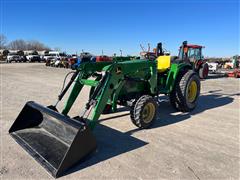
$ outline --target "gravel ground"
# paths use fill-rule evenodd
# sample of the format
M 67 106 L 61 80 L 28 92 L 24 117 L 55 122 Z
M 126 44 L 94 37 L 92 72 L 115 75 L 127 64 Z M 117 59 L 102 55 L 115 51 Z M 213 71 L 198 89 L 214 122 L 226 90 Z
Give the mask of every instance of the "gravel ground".
M 239 111 L 240 83 L 239 79 L 224 78 L 211 78 L 202 82 L 201 94 L 197 108 L 192 113 L 185 113 L 175 112 L 168 101 L 164 101 L 160 102 L 158 119 L 155 123 L 152 128 L 145 130 L 139 130 L 130 122 L 129 112 L 122 108 L 119 112 L 108 115 L 102 115 L 100 118 L 100 123 L 96 128 L 94 132 L 97 137 L 98 145 L 98 150 L 93 156 L 77 166 L 67 175 L 59 179 L 160 179 L 239 179 L 240 160 L 239 143 L 239 124 L 240 116 Z M 70 70 L 45 67 L 44 64 L 31 63 L 13 63 L 11 64 L 0 64 L 1 91 L 0 98 L 1 103 L 0 110 L 0 148 L 1 152 L 0 165 L 0 175 L 1 179 L 51 179 L 53 178 L 9 136 L 8 130 L 14 121 L 24 105 L 26 101 L 33 100 L 44 105 L 49 105 L 55 102 L 64 77 Z M 69 115 L 78 115 L 88 96 L 88 88 L 85 88 Z M 59 108 L 64 107 L 60 103 Z

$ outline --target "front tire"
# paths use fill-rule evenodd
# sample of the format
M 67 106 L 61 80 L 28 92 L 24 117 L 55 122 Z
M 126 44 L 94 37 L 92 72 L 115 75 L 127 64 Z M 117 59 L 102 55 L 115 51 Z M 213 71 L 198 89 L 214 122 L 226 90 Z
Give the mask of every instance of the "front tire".
M 156 120 L 157 110 L 157 104 L 153 97 L 152 97 L 148 95 L 142 95 L 136 102 L 131 109 L 130 114 L 131 120 L 133 124 L 140 128 L 147 128 L 152 125 L 152 123 Z

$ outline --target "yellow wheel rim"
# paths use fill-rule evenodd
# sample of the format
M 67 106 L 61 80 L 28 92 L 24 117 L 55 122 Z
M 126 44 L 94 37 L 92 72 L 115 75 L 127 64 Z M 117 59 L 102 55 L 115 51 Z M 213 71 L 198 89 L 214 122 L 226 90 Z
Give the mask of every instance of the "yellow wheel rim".
M 142 114 L 142 118 L 145 123 L 148 123 L 152 121 L 154 117 L 155 113 L 155 107 L 153 103 L 148 103 L 144 106 Z
M 188 94 L 187 98 L 188 96 L 188 101 L 191 102 L 195 101 L 195 100 L 197 96 L 197 88 L 198 90 L 196 81 L 191 81 L 188 88 Z

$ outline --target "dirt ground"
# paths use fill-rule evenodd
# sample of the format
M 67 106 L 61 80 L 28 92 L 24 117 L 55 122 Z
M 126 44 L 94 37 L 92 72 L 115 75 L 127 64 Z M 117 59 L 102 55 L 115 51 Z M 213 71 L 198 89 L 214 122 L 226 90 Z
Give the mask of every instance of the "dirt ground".
M 107 115 L 102 115 L 94 132 L 97 138 L 98 144 L 98 150 L 88 159 L 74 168 L 66 175 L 59 179 L 153 179 L 194 179 L 198 180 L 203 179 L 214 179 L 218 180 L 223 179 L 239 179 L 240 161 L 239 145 L 240 95 L 240 80 L 228 78 L 211 78 L 201 82 L 201 94 L 197 108 L 192 113 L 181 113 L 175 111 L 165 97 L 161 97 L 161 101 L 159 107 L 158 119 L 155 123 L 152 128 L 145 130 L 138 130 L 130 121 L 129 113 L 126 109 L 120 108 L 119 112 Z M 59 92 L 61 88 L 64 77 L 70 70 L 45 67 L 44 64 L 31 63 L 13 63 L 11 64 L 0 64 L 1 91 L 0 98 L 1 103 L 0 110 L 0 148 L 1 152 L 0 163 L 0 175 L 1 179 L 52 179 L 52 177 L 9 136 L 8 131 L 14 121 L 24 105 L 26 101 L 33 100 L 44 105 L 49 105 L 55 103 Z M 71 111 L 70 115 L 78 115 L 88 97 L 88 89 L 86 87 Z M 64 106 L 60 103 L 59 107 L 60 109 Z

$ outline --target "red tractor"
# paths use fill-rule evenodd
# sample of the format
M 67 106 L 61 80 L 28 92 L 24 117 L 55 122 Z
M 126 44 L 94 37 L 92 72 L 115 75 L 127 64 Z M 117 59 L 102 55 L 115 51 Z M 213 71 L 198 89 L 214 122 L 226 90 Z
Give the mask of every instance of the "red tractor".
M 101 55 L 103 56 L 96 56 L 96 62 L 107 62 L 112 61 L 112 58 L 105 55 Z
M 178 57 L 172 57 L 172 60 L 182 61 L 188 63 L 192 64 L 192 65 L 194 69 L 198 74 L 201 79 L 206 79 L 208 75 L 209 69 L 208 65 L 204 59 L 203 60 L 202 50 L 203 46 L 197 45 L 193 45 L 187 44 L 187 41 L 184 41 L 182 45 L 181 47 L 180 45 L 179 53 Z

